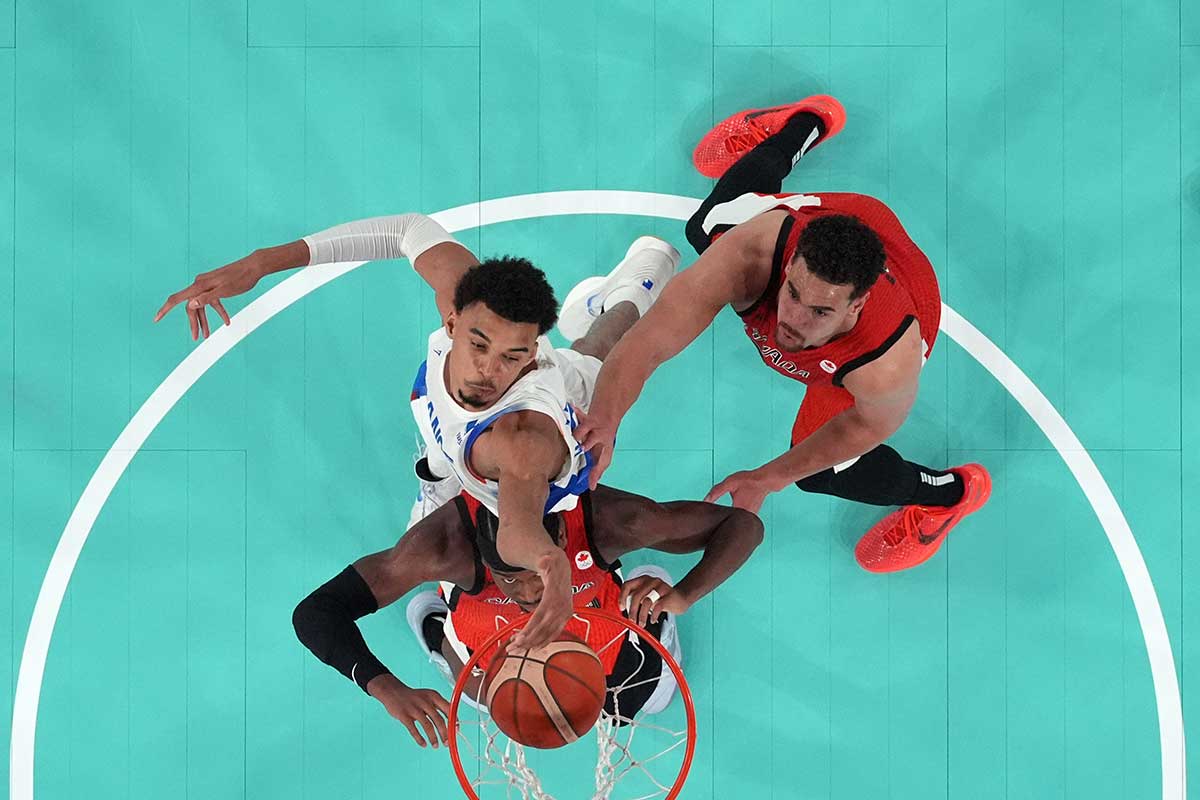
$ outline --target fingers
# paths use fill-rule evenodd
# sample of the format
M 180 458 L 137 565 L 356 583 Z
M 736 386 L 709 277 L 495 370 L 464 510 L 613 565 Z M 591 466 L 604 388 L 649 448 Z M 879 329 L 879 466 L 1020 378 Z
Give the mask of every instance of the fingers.
M 442 743 L 448 746 L 449 742 L 448 722 L 449 710 L 449 704 L 435 692 L 430 691 L 425 699 L 429 706 L 426 712 L 434 727 Z M 442 706 L 446 706 L 443 712 Z M 436 740 L 433 746 L 437 746 Z
M 410 719 L 403 719 L 401 720 L 418 746 L 423 748 L 427 746 L 425 739 L 420 734 L 414 721 Z
M 225 309 L 219 299 L 212 299 L 211 304 L 221 318 L 223 322 L 227 326 L 231 324 L 230 316 Z
M 186 299 L 185 292 L 181 291 L 170 295 L 158 311 L 155 316 L 153 321 L 156 323 L 162 319 L 174 306 Z
M 644 627 L 648 626 L 652 620 L 657 617 L 657 607 L 661 600 L 661 594 L 652 588 L 641 601 L 639 605 L 637 619 L 638 624 Z
M 199 321 L 195 310 L 191 308 L 189 304 L 185 309 L 188 318 L 191 335 L 194 342 L 199 338 Z
M 602 476 L 611 462 L 611 447 L 603 446 L 597 451 L 589 478 L 589 488 L 593 490 L 597 487 Z
M 416 720 L 420 725 L 424 732 L 426 737 L 435 749 L 437 749 L 439 740 L 436 729 L 427 713 L 423 710 L 416 716 Z
M 198 309 L 197 312 L 200 328 L 204 338 L 207 339 L 210 335 L 210 331 L 205 306 L 201 305 Z
M 704 501 L 711 503 L 715 501 L 730 491 L 727 485 L 729 480 L 723 480 L 712 488 L 705 496 Z

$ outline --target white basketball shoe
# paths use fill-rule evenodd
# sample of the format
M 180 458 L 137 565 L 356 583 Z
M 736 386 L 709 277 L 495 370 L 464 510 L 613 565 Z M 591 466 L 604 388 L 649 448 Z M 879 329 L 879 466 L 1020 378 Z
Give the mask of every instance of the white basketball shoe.
M 621 262 L 608 275 L 586 278 L 575 286 L 566 297 L 559 316 L 558 327 L 563 336 L 573 342 L 585 336 L 593 323 L 598 319 L 610 297 L 614 303 L 626 300 L 633 302 L 643 316 L 678 268 L 681 258 L 679 251 L 666 241 L 652 236 L 642 236 L 633 242 Z

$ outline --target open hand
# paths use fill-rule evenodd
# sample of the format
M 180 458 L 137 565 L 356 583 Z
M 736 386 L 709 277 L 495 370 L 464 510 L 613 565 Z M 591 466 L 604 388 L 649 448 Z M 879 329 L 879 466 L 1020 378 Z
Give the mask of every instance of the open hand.
M 192 339 L 197 340 L 201 335 L 206 338 L 211 334 L 206 313 L 207 306 L 212 306 L 225 324 L 230 325 L 230 318 L 220 299 L 238 295 L 248 291 L 255 286 L 263 274 L 257 257 L 254 253 L 217 269 L 198 275 L 191 285 L 169 296 L 155 316 L 153 321 L 158 323 L 174 306 L 185 302 Z
M 382 674 L 368 681 L 367 689 L 370 694 L 380 701 L 391 716 L 403 723 L 418 746 L 427 747 L 427 742 L 437 749 L 440 743 L 449 745 L 448 723 L 450 704 L 440 693 L 431 689 L 414 689 L 405 685 L 392 675 Z
M 747 470 L 733 473 L 714 486 L 704 498 L 706 502 L 714 502 L 725 494 L 730 495 L 733 506 L 755 513 L 759 511 L 767 495 L 776 490 L 774 486 L 759 470 Z
M 643 627 L 659 619 L 663 613 L 683 614 L 690 608 L 691 603 L 669 583 L 653 576 L 643 575 L 625 581 L 622 585 L 619 601 L 619 606 L 630 620 Z

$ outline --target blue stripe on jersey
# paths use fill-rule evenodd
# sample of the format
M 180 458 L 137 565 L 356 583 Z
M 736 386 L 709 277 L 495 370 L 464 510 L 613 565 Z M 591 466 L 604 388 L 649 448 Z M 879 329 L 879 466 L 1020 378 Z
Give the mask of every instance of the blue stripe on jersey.
M 411 398 L 413 400 L 427 395 L 427 384 L 426 380 L 427 370 L 427 362 L 423 361 L 419 367 L 417 373 L 414 383 Z
M 588 490 L 590 474 L 593 462 L 591 452 L 585 454 L 585 465 L 564 487 L 551 484 L 548 498 L 544 512 L 548 514 L 553 507 L 564 498 L 573 495 L 579 496 Z
M 580 495 L 588 490 L 588 484 L 593 461 L 590 453 L 585 453 L 584 467 L 568 483 L 565 487 L 553 484 L 549 485 L 549 494 L 544 511 L 547 515 L 556 504 L 570 495 Z M 469 469 L 471 450 L 478 436 L 494 423 L 498 419 L 506 414 L 529 409 L 518 407 L 513 407 L 502 410 L 479 423 L 468 423 L 468 433 L 464 448 L 464 468 Z M 575 428 L 575 421 L 571 413 L 571 429 Z

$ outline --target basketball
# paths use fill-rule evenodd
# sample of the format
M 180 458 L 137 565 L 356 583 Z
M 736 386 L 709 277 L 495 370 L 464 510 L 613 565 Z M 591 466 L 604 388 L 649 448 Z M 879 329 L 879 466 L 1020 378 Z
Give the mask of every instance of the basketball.
M 499 647 L 485 674 L 483 689 L 489 711 L 495 724 L 511 739 L 524 745 L 544 749 L 557 748 L 574 741 L 591 729 L 599 717 L 606 693 L 605 672 L 596 654 L 579 638 L 564 632 L 557 640 L 540 649 L 509 654 Z

